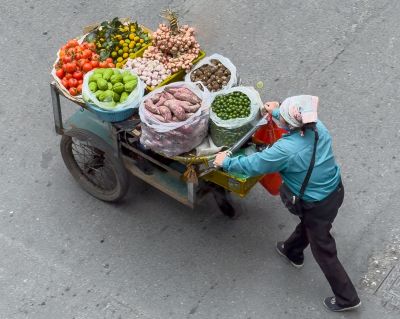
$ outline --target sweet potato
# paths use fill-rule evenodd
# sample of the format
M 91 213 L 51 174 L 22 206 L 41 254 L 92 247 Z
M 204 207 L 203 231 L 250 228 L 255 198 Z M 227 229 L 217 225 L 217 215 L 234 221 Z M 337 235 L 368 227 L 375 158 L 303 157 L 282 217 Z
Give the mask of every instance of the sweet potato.
M 162 105 L 163 105 L 166 100 L 166 98 L 162 95 L 161 95 L 158 101 L 155 105 L 157 107 L 161 106 Z
M 184 112 L 190 113 L 194 113 L 200 108 L 200 104 L 191 104 L 191 103 L 186 101 L 182 101 L 178 100 L 178 104 L 186 111 Z
M 164 123 L 165 122 L 166 122 L 165 118 L 163 116 L 156 114 L 152 113 L 152 116 L 159 121 Z
M 173 100 L 175 99 L 174 95 L 171 94 L 167 92 L 164 92 L 163 95 L 164 96 L 166 100 Z
M 161 94 L 159 93 L 155 95 L 151 98 L 151 99 L 154 104 L 157 104 L 161 96 Z
M 156 105 L 154 105 L 151 99 L 147 99 L 144 103 L 146 109 L 152 113 L 155 114 L 160 114 L 160 112 Z
M 174 95 L 175 98 L 182 101 L 186 101 L 191 103 L 193 104 L 197 104 L 201 102 L 201 100 L 193 93 L 180 92 L 176 92 Z
M 185 110 L 179 105 L 178 101 L 174 100 L 169 100 L 165 102 L 164 105 L 169 108 L 169 109 L 179 120 L 183 121 L 186 119 Z
M 172 119 L 172 114 L 170 108 L 164 105 L 162 105 L 158 108 L 160 112 L 160 113 L 165 120 L 166 121 L 171 121 Z

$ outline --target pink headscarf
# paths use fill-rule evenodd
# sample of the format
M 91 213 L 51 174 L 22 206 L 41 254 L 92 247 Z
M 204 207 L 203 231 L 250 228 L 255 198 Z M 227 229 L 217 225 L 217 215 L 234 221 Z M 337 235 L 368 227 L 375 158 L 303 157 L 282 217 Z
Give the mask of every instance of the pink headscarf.
M 318 118 L 317 115 L 317 111 L 319 102 L 319 98 L 315 96 L 307 95 L 300 95 L 287 98 L 282 103 L 280 107 L 280 114 L 283 118 L 291 127 L 296 128 L 300 128 L 304 124 L 316 122 Z

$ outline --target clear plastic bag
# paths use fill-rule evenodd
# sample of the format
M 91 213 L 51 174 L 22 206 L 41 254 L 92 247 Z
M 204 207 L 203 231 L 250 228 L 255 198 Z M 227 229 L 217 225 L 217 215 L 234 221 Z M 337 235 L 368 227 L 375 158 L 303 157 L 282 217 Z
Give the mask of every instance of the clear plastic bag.
M 163 155 L 170 157 L 178 155 L 190 151 L 200 144 L 207 135 L 208 127 L 210 104 L 211 99 L 208 91 L 203 92 L 194 84 L 182 82 L 176 82 L 155 90 L 147 95 L 140 104 L 139 109 L 139 115 L 142 122 L 142 133 L 140 141 L 145 147 Z M 144 103 L 146 100 L 151 98 L 155 95 L 162 92 L 167 88 L 179 88 L 184 87 L 190 90 L 201 99 L 201 107 L 190 117 L 187 120 L 179 122 L 170 122 L 166 123 L 160 121 L 156 118 L 145 108 Z
M 95 71 L 96 69 L 85 74 L 83 82 L 82 91 L 82 95 L 85 102 L 94 106 L 102 109 L 111 111 L 115 111 L 127 108 L 137 108 L 141 100 L 144 95 L 145 86 L 144 84 L 137 75 L 137 74 L 130 70 L 128 72 L 137 77 L 138 80 L 136 88 L 130 93 L 126 101 L 122 103 L 118 103 L 115 107 L 111 107 L 108 102 L 102 102 L 98 100 L 93 92 L 89 88 L 89 80 L 91 76 Z M 119 69 L 113 67 L 113 71 L 117 70 L 121 74 L 127 71 Z
M 213 95 L 218 95 L 223 93 L 228 89 L 232 88 L 232 87 L 237 85 L 238 81 L 237 70 L 234 64 L 227 58 L 219 54 L 215 53 L 210 56 L 206 57 L 199 62 L 195 66 L 185 77 L 185 82 L 190 83 L 196 83 L 191 81 L 191 74 L 197 69 L 204 65 L 210 64 L 211 66 L 211 60 L 215 59 L 222 63 L 230 72 L 231 74 L 230 79 L 228 82 L 221 90 L 213 92 L 210 92 L 210 95 L 215 96 Z
M 217 146 L 231 146 L 250 130 L 253 127 L 254 121 L 258 119 L 260 115 L 260 110 L 263 105 L 260 95 L 253 87 L 234 87 L 224 91 L 222 95 L 228 94 L 234 92 L 241 92 L 248 96 L 250 100 L 250 114 L 248 117 L 225 120 L 219 118 L 210 108 L 210 115 L 211 121 L 210 128 L 210 132 L 212 139 Z

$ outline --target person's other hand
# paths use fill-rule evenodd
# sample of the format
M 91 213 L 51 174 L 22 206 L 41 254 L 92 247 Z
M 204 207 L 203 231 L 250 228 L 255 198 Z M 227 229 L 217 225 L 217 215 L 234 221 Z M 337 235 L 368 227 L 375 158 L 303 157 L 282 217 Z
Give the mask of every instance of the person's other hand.
M 269 114 L 272 115 L 273 110 L 277 108 L 279 108 L 279 102 L 275 101 L 270 101 L 272 102 L 266 102 L 263 107 L 262 112 L 263 115 Z
M 228 152 L 226 151 L 222 151 L 224 152 L 219 152 L 216 156 L 216 157 L 213 163 L 215 167 L 221 167 L 224 160 L 228 155 Z

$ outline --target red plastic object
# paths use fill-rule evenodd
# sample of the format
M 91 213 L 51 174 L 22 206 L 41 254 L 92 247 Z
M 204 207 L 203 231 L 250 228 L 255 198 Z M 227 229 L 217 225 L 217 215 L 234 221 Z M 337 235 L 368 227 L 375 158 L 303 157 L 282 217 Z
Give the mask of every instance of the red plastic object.
M 260 128 L 256 132 L 253 136 L 252 141 L 257 144 L 266 144 L 270 145 L 277 141 L 282 135 L 287 133 L 287 131 L 279 127 L 270 119 L 268 123 Z M 262 186 L 272 195 L 278 195 L 280 187 L 282 183 L 282 179 L 278 171 L 273 173 L 267 174 L 259 181 Z
M 275 172 L 275 173 L 266 174 L 259 182 L 271 195 L 277 195 L 279 194 L 279 190 L 282 183 L 282 179 L 279 173 Z
M 269 119 L 268 123 L 267 124 L 262 126 L 257 130 L 252 139 L 254 143 L 259 144 L 268 144 L 268 145 L 272 144 L 282 137 L 282 135 L 287 133 L 287 131 L 283 129 L 278 127 L 273 120 Z

